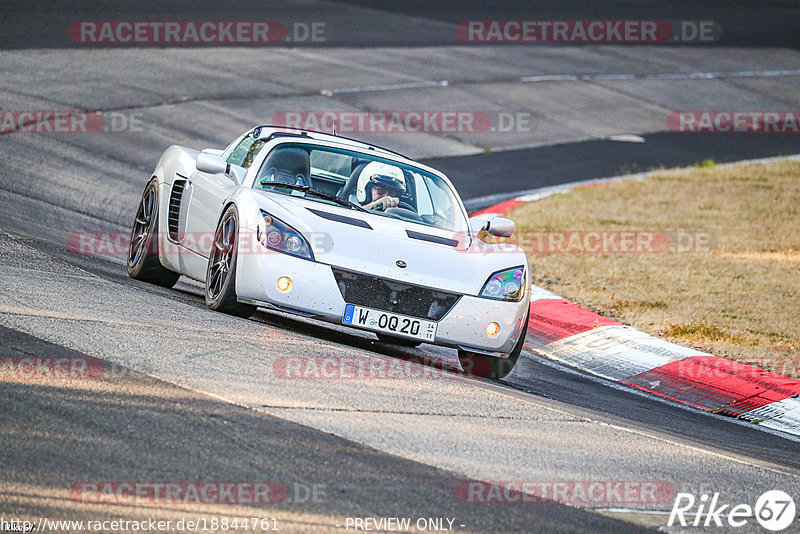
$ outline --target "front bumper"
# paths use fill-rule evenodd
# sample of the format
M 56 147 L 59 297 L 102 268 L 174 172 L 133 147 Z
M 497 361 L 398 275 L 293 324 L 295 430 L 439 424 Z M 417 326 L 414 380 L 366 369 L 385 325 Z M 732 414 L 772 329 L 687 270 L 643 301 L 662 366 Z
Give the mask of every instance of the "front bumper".
M 275 252 L 266 250 L 262 253 L 239 255 L 237 261 L 236 292 L 240 301 L 277 309 L 334 323 L 341 324 L 347 302 L 343 298 L 330 265 L 306 260 Z M 525 328 L 523 323 L 528 304 L 527 297 L 519 302 L 497 301 L 463 294 L 438 323 L 434 344 L 465 349 L 492 355 L 507 354 L 511 351 Z M 276 283 L 280 276 L 289 276 L 293 282 L 292 290 L 284 294 L 278 291 Z M 486 332 L 486 327 L 492 321 L 501 326 L 499 334 L 492 338 Z

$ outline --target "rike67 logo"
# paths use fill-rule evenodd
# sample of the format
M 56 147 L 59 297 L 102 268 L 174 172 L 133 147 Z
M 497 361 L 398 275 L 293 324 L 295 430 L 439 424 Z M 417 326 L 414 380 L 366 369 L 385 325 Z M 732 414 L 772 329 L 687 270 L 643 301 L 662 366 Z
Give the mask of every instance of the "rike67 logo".
M 737 504 L 721 503 L 719 499 L 719 493 L 714 493 L 710 498 L 708 494 L 703 494 L 697 499 L 692 493 L 678 493 L 675 500 L 669 519 L 668 526 L 678 525 L 682 526 L 723 527 L 742 527 L 748 524 L 754 518 L 761 527 L 770 531 L 781 531 L 789 527 L 794 521 L 796 517 L 796 507 L 793 498 L 785 492 L 780 490 L 769 490 L 758 497 L 754 506 L 745 503 Z

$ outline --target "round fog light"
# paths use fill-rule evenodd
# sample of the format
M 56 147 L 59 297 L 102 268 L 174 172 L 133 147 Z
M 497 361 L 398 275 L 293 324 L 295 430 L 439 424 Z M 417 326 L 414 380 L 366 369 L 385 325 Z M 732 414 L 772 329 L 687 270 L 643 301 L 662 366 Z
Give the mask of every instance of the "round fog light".
M 487 335 L 491 337 L 496 337 L 499 333 L 500 329 L 499 325 L 495 322 L 494 322 L 487 324 L 486 331 Z
M 277 281 L 277 289 L 282 293 L 286 293 L 292 290 L 293 284 L 292 280 L 290 278 L 283 276 L 285 277 L 280 277 Z

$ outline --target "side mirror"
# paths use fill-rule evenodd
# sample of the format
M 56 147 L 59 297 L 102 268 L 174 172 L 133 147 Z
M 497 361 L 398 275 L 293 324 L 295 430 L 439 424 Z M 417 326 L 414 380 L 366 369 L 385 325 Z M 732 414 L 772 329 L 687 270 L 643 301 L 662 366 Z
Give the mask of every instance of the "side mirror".
M 487 230 L 493 236 L 506 238 L 511 236 L 515 229 L 515 224 L 512 220 L 500 217 L 495 217 L 490 220 Z
M 207 148 L 202 150 L 202 153 L 211 154 L 211 155 L 220 156 L 223 154 L 224 150 L 221 149 L 217 149 Z
M 497 237 L 510 237 L 513 233 L 515 229 L 515 223 L 511 220 L 501 217 L 477 216 L 469 220 L 470 228 L 473 233 L 477 234 L 481 231 L 486 231 L 490 234 Z
M 198 171 L 213 174 L 227 173 L 230 167 L 220 156 L 202 152 L 197 155 L 196 162 L 196 167 Z

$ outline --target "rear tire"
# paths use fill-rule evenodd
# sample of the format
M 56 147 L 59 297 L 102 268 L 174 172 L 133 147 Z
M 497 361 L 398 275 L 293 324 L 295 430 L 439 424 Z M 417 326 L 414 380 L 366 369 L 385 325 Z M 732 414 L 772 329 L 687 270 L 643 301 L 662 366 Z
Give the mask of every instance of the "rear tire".
M 481 378 L 498 379 L 505 378 L 515 367 L 524 345 L 527 332 L 527 327 L 529 316 L 529 311 L 525 315 L 523 331 L 521 335 L 508 357 L 504 358 L 488 356 L 460 349 L 458 351 L 459 360 L 462 368 L 467 375 Z
M 205 293 L 205 300 L 208 307 L 213 310 L 243 318 L 249 318 L 256 310 L 255 306 L 239 303 L 236 296 L 235 287 L 236 268 L 238 255 L 238 213 L 235 206 L 231 205 L 225 211 L 220 219 L 215 232 L 213 245 L 209 258 L 206 276 Z
M 146 185 L 139 204 L 131 233 L 127 262 L 128 273 L 131 278 L 169 288 L 174 286 L 181 275 L 163 267 L 159 261 L 158 216 L 158 184 L 155 178 Z

